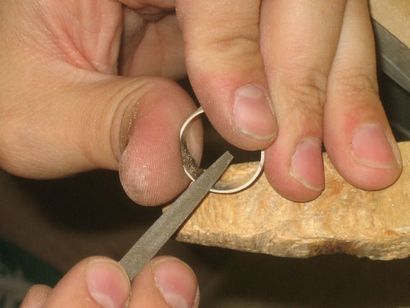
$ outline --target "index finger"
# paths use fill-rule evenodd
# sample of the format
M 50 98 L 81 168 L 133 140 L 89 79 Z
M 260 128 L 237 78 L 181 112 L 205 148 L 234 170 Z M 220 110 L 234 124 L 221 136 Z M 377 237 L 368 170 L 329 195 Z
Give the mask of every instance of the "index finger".
M 182 28 L 185 43 L 186 63 L 188 74 L 195 92 L 210 120 L 221 135 L 231 143 L 244 149 L 253 150 L 265 148 L 272 142 L 276 135 L 276 123 L 267 89 L 267 85 L 263 67 L 263 63 L 259 48 L 259 17 L 260 1 L 234 0 L 210 2 L 206 0 L 191 1 L 187 0 L 180 0 L 176 2 L 177 15 Z

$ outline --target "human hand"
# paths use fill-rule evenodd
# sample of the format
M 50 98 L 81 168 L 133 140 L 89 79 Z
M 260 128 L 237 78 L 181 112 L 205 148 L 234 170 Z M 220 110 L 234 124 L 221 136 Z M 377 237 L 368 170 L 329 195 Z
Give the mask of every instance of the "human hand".
M 123 186 L 132 199 L 141 204 L 158 204 L 169 200 L 188 184 L 182 172 L 177 129 L 194 107 L 189 97 L 172 82 L 152 77 L 123 78 L 114 75 L 136 76 L 151 75 L 178 78 L 184 75 L 185 71 L 182 41 L 175 16 L 165 14 L 174 8 L 174 0 L 145 1 L 125 0 L 120 2 L 95 0 L 62 2 L 38 1 L 28 3 L 21 1 L 5 1 L 1 3 L 1 17 L 0 67 L 3 73 L 0 80 L 0 166 L 13 173 L 28 177 L 55 177 L 94 168 L 119 169 Z M 214 125 L 230 142 L 246 149 L 268 148 L 265 169 L 269 182 L 285 197 L 300 201 L 315 198 L 323 187 L 323 169 L 320 148 L 322 136 L 329 155 L 340 173 L 353 184 L 366 189 L 378 189 L 390 184 L 400 175 L 400 156 L 378 99 L 375 72 L 374 48 L 365 0 L 348 1 L 345 11 L 345 1 L 326 2 L 317 0 L 306 2 L 284 1 L 213 1 L 181 1 L 176 2 L 180 25 L 184 34 L 187 69 L 195 91 Z M 198 130 L 193 130 L 188 142 L 192 153 L 198 158 L 201 150 Z M 242 109 L 234 108 L 234 91 L 243 86 L 242 91 Z M 252 83 L 265 94 L 260 95 L 250 88 Z M 271 106 L 275 109 L 275 119 L 270 113 Z
M 298 201 L 308 201 L 318 196 L 324 187 L 322 140 L 330 158 L 338 171 L 348 182 L 360 188 L 372 190 L 383 188 L 393 183 L 401 173 L 401 158 L 378 96 L 374 43 L 368 8 L 366 0 L 309 1 L 287 0 L 267 0 L 259 1 L 237 0 L 214 1 L 200 0 L 176 0 L 177 13 L 184 36 L 187 70 L 193 87 L 211 122 L 226 139 L 237 146 L 251 150 L 267 148 L 266 155 L 265 172 L 268 180 L 275 189 L 286 198 Z
M 181 165 L 179 130 L 184 120 L 196 109 L 189 95 L 168 78 L 181 78 L 184 74 L 183 47 L 175 16 L 165 17 L 157 22 L 156 16 L 172 7 L 165 1 L 150 1 L 146 4 L 137 4 L 141 1 L 82 0 L 64 1 L 41 0 L 29 1 L 4 0 L 0 2 L 0 143 L 0 167 L 16 175 L 32 178 L 50 178 L 59 177 L 95 168 L 118 169 L 123 187 L 131 198 L 139 204 L 161 204 L 173 198 L 187 186 L 188 182 Z M 188 133 L 188 146 L 198 159 L 201 152 L 201 130 L 195 128 Z M 149 3 L 162 2 L 157 10 L 149 7 Z M 136 4 L 135 11 L 121 3 Z
M 84 260 L 75 265 L 59 282 L 54 288 L 42 285 L 33 286 L 27 294 L 21 306 L 22 308 L 59 307 L 63 308 L 98 307 L 104 308 L 125 307 L 151 307 L 198 307 L 199 301 L 199 292 L 195 275 L 188 265 L 173 257 L 161 257 L 153 259 L 130 284 L 129 279 L 120 265 L 114 261 L 107 258 L 93 257 Z

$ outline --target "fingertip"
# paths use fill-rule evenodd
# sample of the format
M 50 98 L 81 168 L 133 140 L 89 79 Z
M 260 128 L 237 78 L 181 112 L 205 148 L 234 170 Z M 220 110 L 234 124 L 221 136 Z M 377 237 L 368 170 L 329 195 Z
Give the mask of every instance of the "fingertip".
M 198 305 L 199 297 L 199 290 L 196 276 L 192 269 L 187 264 L 176 258 L 172 257 L 160 257 L 155 259 L 151 262 L 155 283 L 166 302 L 172 307 L 195 307 Z
M 108 258 L 102 257 L 92 257 L 84 260 L 73 267 L 59 282 L 50 294 L 45 304 L 45 307 L 69 307 L 71 308 L 89 306 L 90 304 L 105 308 L 124 307 L 129 297 L 130 285 L 129 279 L 120 265 L 116 262 Z
M 292 179 L 289 180 L 289 177 L 285 177 L 281 180 L 282 176 L 277 176 L 267 175 L 267 180 L 274 189 L 280 195 L 284 198 L 291 201 L 301 203 L 309 202 L 315 199 L 320 196 L 322 190 L 311 189 L 297 181 Z M 270 172 L 267 170 L 267 174 Z
M 140 306 L 149 305 L 153 307 L 172 307 L 176 308 L 197 307 L 199 302 L 199 291 L 197 279 L 195 274 L 189 266 L 177 258 L 166 256 L 156 258 L 151 261 L 133 281 L 133 290 L 130 305 Z
M 358 167 L 351 169 L 351 172 L 347 173 L 341 173 L 346 180 L 351 184 L 357 188 L 372 191 L 384 189 L 392 185 L 397 181 L 401 174 L 402 169 L 400 168 L 388 169 L 390 170 L 382 169 L 377 169 L 358 166 Z
M 342 151 L 343 147 L 339 145 L 339 149 L 335 149 L 334 145 L 329 146 L 329 154 L 333 163 L 338 171 L 346 181 L 360 189 L 369 190 L 378 190 L 386 188 L 393 184 L 400 176 L 402 169 L 400 154 L 399 150 L 395 141 L 389 142 L 383 141 L 379 142 L 371 138 L 358 144 L 358 140 L 353 140 L 358 136 L 352 136 L 352 142 L 345 145 L 344 148 L 348 150 Z M 337 139 L 332 141 L 337 143 Z M 364 132 L 357 132 L 361 134 Z
M 321 149 L 318 149 L 318 144 L 322 144 L 314 139 L 307 138 L 307 140 L 302 140 L 295 148 L 294 153 L 282 153 L 285 148 L 275 144 L 267 150 L 265 168 L 265 174 L 268 181 L 272 186 L 282 197 L 295 202 L 307 202 L 315 199 L 320 195 L 324 188 L 324 178 L 322 154 Z
M 400 152 L 392 135 L 385 132 L 385 129 L 378 123 L 363 123 L 356 127 L 353 132 L 351 146 L 351 152 L 352 158 L 356 163 L 370 168 L 383 169 L 400 169 L 402 164 Z
M 179 131 L 186 118 L 195 111 L 195 107 L 190 97 L 180 88 L 173 86 L 163 86 L 155 90 L 151 91 L 147 94 L 142 103 L 137 106 L 132 117 L 132 123 L 128 132 L 128 142 L 120 157 L 119 172 L 121 182 L 127 194 L 132 200 L 141 205 L 156 205 L 168 202 L 181 192 L 189 184 L 188 179 L 183 171 L 179 135 Z M 187 137 L 187 141 L 190 152 L 196 160 L 200 161 L 202 146 L 202 132 L 199 124 L 193 124 Z
M 238 76 L 232 76 L 228 77 L 227 73 L 223 78 L 218 76 L 202 76 L 200 84 L 204 83 L 208 84 L 207 89 L 203 89 L 198 86 L 194 88 L 202 105 L 210 121 L 223 138 L 235 146 L 245 150 L 253 151 L 267 148 L 275 139 L 278 131 L 276 119 L 272 103 L 263 81 L 238 80 Z
M 307 188 L 310 190 L 321 192 L 324 188 L 324 172 L 322 154 L 322 143 L 320 139 L 313 137 L 308 137 L 303 139 L 299 142 L 293 155 L 292 156 L 289 174 Z
M 363 100 L 351 99 L 347 100 L 345 104 L 335 110 L 329 111 L 328 117 L 334 119 L 330 122 L 327 118 L 325 121 L 326 130 L 325 139 L 326 148 L 330 158 L 335 167 L 346 181 L 360 189 L 371 190 L 378 190 L 383 189 L 393 184 L 400 176 L 402 169 L 402 163 L 399 149 L 390 128 L 380 102 L 375 95 L 366 96 Z
M 89 293 L 96 303 L 97 303 L 103 307 L 111 308 L 112 307 L 123 307 L 128 299 L 130 288 L 130 283 L 128 278 L 121 266 L 118 263 L 106 258 L 98 258 L 96 259 L 92 259 L 88 262 L 86 272 L 86 280 Z
M 51 291 L 52 291 L 51 288 L 45 285 L 33 285 L 28 291 L 20 307 L 23 308 L 38 308 L 43 307 L 43 306 L 47 299 Z
M 396 143 L 390 131 L 386 132 L 382 125 L 378 123 L 367 123 L 359 125 L 353 132 L 351 147 L 351 158 L 354 165 L 352 169 L 357 169 L 347 175 L 350 182 L 354 185 L 367 190 L 377 190 L 385 188 L 389 186 L 395 182 L 401 174 L 402 164 L 400 152 Z
M 233 102 L 232 115 L 236 130 L 241 134 L 256 140 L 264 142 L 271 142 L 276 136 L 277 127 L 276 126 L 276 121 L 273 115 L 272 105 L 266 91 L 259 86 L 252 84 L 246 84 L 235 90 Z

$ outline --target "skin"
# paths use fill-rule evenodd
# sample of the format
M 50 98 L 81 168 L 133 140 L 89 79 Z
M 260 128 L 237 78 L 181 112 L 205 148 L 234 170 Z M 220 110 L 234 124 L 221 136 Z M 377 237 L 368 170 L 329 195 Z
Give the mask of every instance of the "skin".
M 40 0 L 27 1 L 3 0 L 0 4 L 0 162 L 1 168 L 16 175 L 32 178 L 56 178 L 91 169 L 102 168 L 118 170 L 124 190 L 137 204 L 154 205 L 170 201 L 188 185 L 182 169 L 178 136 L 178 131 L 184 121 L 196 108 L 191 99 L 174 81 L 188 75 L 196 95 L 215 128 L 230 142 L 246 150 L 266 149 L 265 173 L 273 188 L 288 199 L 304 202 L 316 198 L 325 187 L 321 149 L 323 144 L 340 174 L 351 184 L 363 189 L 376 190 L 391 185 L 401 174 L 401 158 L 378 97 L 374 43 L 366 0 L 262 0 L 258 1 L 232 0 L 209 1 L 205 0 L 70 0 L 62 1 Z M 188 146 L 197 160 L 201 159 L 201 127 L 193 127 L 188 138 Z
M 84 260 L 75 265 L 59 282 L 54 288 L 41 285 L 35 285 L 28 292 L 21 306 L 23 308 L 58 307 L 65 308 L 100 307 L 104 308 L 141 307 L 154 308 L 181 307 L 198 307 L 199 299 L 199 294 L 196 277 L 192 270 L 184 263 L 173 257 L 160 257 L 152 260 L 131 283 L 120 265 L 114 261 L 104 257 L 92 257 Z

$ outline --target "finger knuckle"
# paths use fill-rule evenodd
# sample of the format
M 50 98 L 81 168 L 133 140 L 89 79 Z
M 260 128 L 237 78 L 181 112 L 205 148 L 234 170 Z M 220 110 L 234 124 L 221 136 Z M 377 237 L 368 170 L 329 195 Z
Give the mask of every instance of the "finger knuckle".
M 196 45 L 196 49 L 195 58 L 201 55 L 208 59 L 210 54 L 214 57 L 231 60 L 237 63 L 239 59 L 251 59 L 256 56 L 260 59 L 260 50 L 259 43 L 260 37 L 258 28 L 253 25 L 243 26 L 234 28 L 230 27 L 226 27 L 221 31 L 217 31 L 213 30 L 209 32 L 203 40 L 201 44 Z
M 241 56 L 252 55 L 259 53 L 259 35 L 252 33 L 237 33 L 232 35 L 219 37 L 218 40 L 214 41 L 212 45 L 213 49 L 219 52 L 224 53 L 228 53 L 231 55 Z
M 336 88 L 339 92 L 343 92 L 344 95 L 356 95 L 361 93 L 376 94 L 377 96 L 378 91 L 378 87 L 376 79 L 371 77 L 367 74 L 360 72 L 348 71 L 346 72 L 341 72 L 337 73 L 334 81 L 336 86 Z
M 294 123 L 299 123 L 295 126 L 307 131 L 310 130 L 317 131 L 321 129 L 323 114 L 323 107 L 317 103 L 317 100 L 312 100 L 312 96 L 310 94 L 308 97 L 304 94 L 295 94 L 296 99 L 294 100 L 294 104 L 291 105 L 289 111 L 293 115 L 289 118 L 293 119 Z M 309 102 L 310 99 L 312 102 Z
M 300 105 L 313 107 L 322 108 L 325 97 L 325 92 L 320 88 L 313 84 L 309 83 L 301 83 L 291 87 L 289 96 L 292 103 L 292 100 L 294 104 L 300 106 Z
M 290 73 L 287 73 L 287 77 L 285 77 L 285 86 L 288 90 L 288 102 L 298 108 L 304 107 L 321 114 L 326 96 L 327 76 L 319 70 L 310 70 L 304 73 L 300 74 L 301 69 L 292 69 Z

